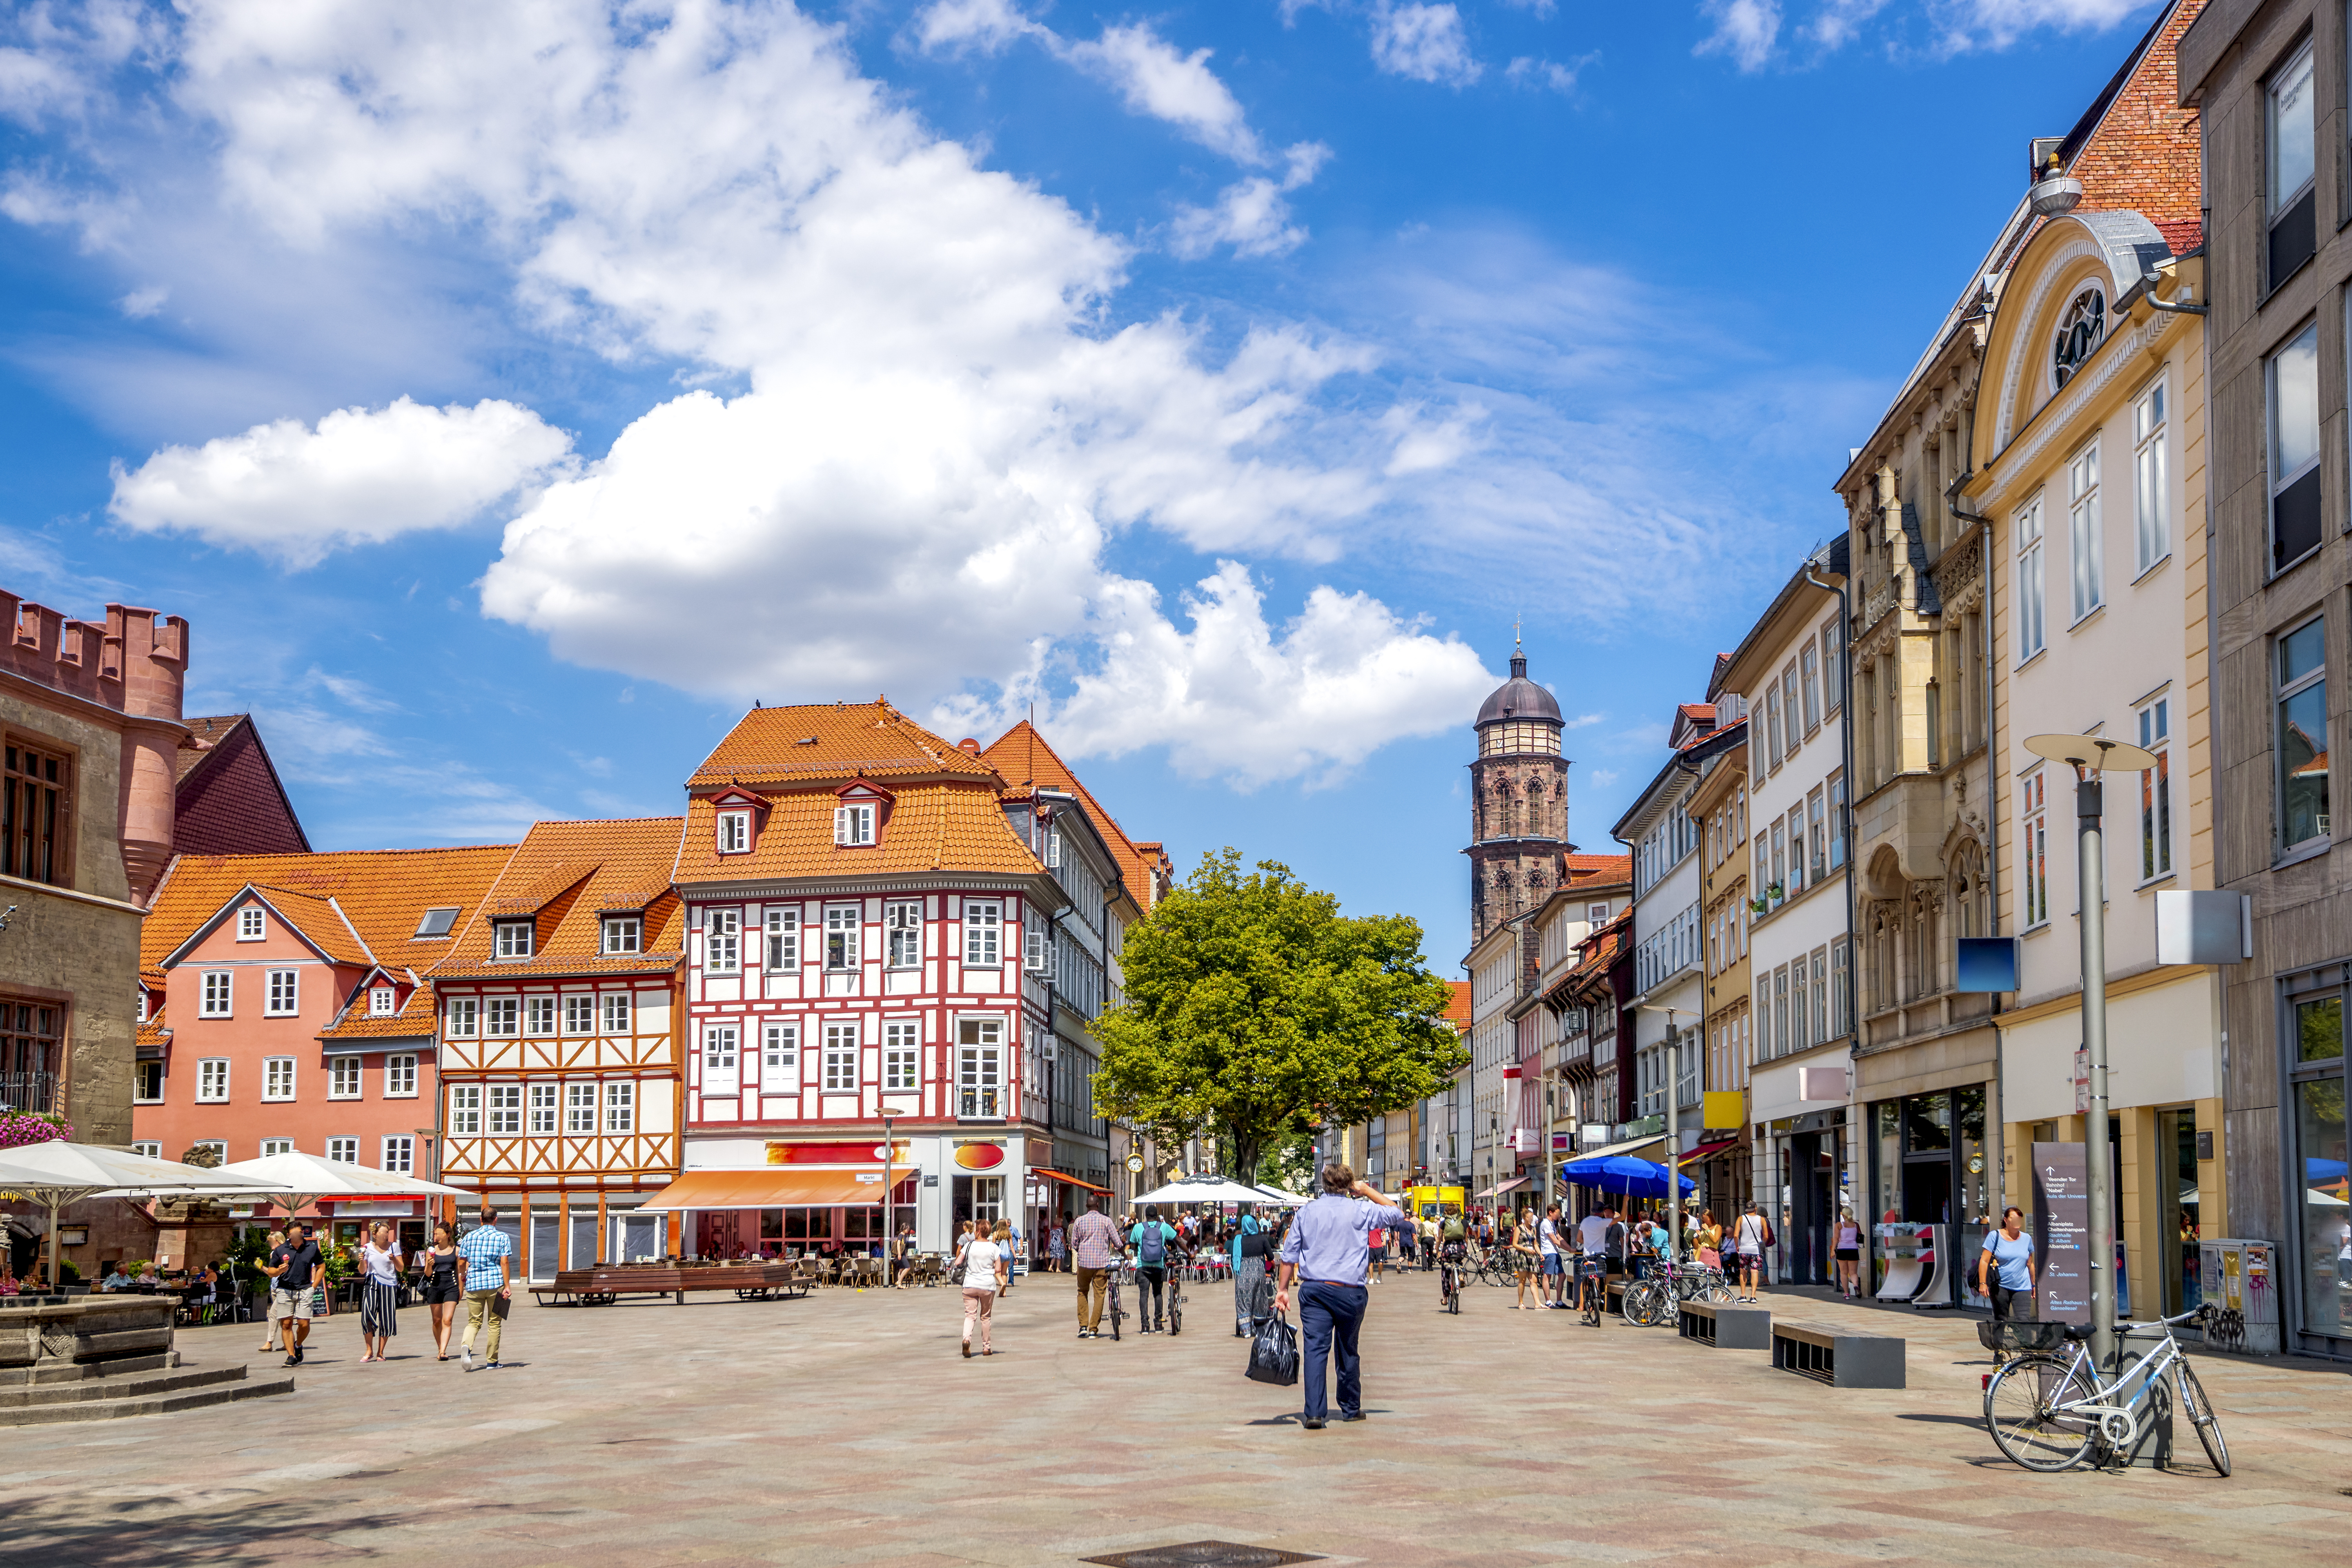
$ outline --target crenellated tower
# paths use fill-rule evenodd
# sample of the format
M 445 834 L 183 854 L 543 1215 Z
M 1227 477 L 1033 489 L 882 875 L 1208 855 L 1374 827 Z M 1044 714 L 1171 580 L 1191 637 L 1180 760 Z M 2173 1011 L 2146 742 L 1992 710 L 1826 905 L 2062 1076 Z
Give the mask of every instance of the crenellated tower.
M 1474 946 L 1501 924 L 1541 903 L 1552 891 L 1569 845 L 1567 785 L 1570 763 L 1561 753 L 1561 710 L 1552 694 L 1528 678 L 1525 652 L 1515 645 L 1508 680 L 1486 700 L 1475 721 L 1479 755 L 1470 765 L 1472 787 L 1472 843 L 1465 852 L 1472 861 L 1472 942 Z

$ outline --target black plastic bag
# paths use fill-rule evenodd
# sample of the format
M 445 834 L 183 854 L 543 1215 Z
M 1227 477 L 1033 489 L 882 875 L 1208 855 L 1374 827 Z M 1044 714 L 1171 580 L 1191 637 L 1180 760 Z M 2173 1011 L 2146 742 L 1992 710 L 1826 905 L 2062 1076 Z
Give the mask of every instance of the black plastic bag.
M 1297 1331 L 1282 1317 L 1268 1319 L 1253 1338 L 1245 1375 L 1252 1380 L 1279 1385 L 1294 1385 L 1300 1377 L 1300 1355 Z

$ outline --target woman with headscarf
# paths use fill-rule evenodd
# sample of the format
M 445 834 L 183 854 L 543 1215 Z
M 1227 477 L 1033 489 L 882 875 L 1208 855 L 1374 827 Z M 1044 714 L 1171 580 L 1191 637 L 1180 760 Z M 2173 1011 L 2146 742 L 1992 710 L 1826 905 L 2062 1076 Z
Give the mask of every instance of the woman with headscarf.
M 1239 1205 L 1239 1215 L 1230 1237 L 1236 1318 L 1235 1337 L 1250 1337 L 1261 1321 L 1271 1315 L 1270 1297 L 1266 1297 L 1266 1236 L 1254 1211 L 1255 1205 L 1245 1202 Z

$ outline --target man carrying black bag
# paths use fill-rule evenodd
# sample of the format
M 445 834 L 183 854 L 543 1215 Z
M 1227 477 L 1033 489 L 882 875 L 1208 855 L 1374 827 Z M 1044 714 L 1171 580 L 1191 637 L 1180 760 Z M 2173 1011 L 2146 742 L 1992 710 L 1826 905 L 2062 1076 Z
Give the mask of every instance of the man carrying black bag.
M 1326 1164 L 1320 1173 L 1321 1193 L 1297 1213 L 1280 1251 L 1280 1285 L 1276 1297 L 1276 1314 L 1287 1311 L 1293 1280 L 1300 1285 L 1300 1312 L 1305 1339 L 1305 1407 L 1301 1426 L 1313 1431 L 1327 1425 L 1326 1357 L 1335 1355 L 1341 1421 L 1363 1420 L 1358 1338 L 1368 1298 L 1369 1238 L 1375 1229 L 1407 1229 L 1410 1219 L 1369 1184 L 1357 1181 L 1349 1167 L 1337 1162 Z

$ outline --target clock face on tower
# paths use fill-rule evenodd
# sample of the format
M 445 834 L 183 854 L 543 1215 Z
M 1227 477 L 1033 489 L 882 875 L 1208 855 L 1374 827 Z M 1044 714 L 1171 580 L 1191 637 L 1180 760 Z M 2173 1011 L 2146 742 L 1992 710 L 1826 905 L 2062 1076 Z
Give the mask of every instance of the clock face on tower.
M 2104 292 L 2095 284 L 2083 288 L 2070 303 L 2060 322 L 2053 347 L 2053 383 L 2055 388 L 2062 388 L 2102 342 L 2105 322 Z

